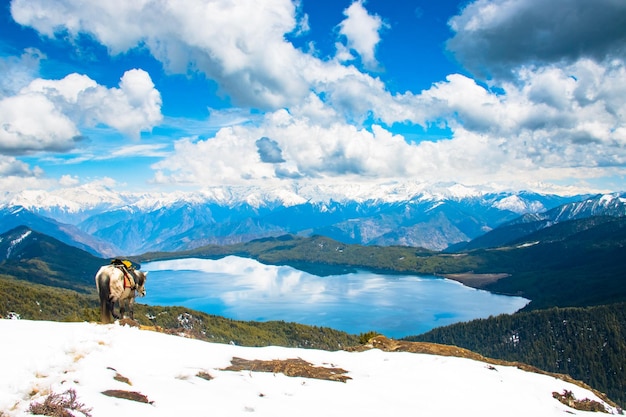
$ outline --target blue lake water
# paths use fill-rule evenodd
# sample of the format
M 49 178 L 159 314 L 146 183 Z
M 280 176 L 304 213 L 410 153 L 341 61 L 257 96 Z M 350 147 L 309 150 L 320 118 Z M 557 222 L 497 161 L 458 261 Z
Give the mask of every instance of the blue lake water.
M 218 260 L 184 259 L 152 262 L 143 264 L 141 269 L 149 272 L 147 284 L 147 296 L 139 301 L 151 305 L 181 306 L 237 320 L 252 321 L 280 320 L 333 328 L 354 334 L 375 331 L 392 338 L 421 334 L 433 328 L 459 322 L 506 313 L 513 313 L 527 304 L 527 299 L 498 295 L 464 286 L 457 282 L 432 276 L 386 275 L 364 271 L 342 275 L 320 277 L 286 266 L 265 265 L 251 259 L 230 256 Z

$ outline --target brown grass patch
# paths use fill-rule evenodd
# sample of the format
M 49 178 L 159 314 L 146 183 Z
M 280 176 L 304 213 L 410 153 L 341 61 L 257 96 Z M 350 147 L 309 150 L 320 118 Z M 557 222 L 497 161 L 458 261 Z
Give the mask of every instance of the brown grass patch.
M 121 390 L 106 390 L 101 393 L 107 396 L 124 399 L 130 400 L 138 402 L 151 404 L 154 402 L 149 401 L 148 397 L 138 392 Z
M 212 375 L 211 375 L 207 372 L 203 371 L 199 371 L 196 375 L 198 377 L 207 380 L 211 380 L 213 379 Z
M 260 372 L 282 373 L 291 377 L 301 377 L 345 382 L 351 378 L 344 374 L 348 372 L 344 369 L 331 367 L 321 367 L 315 366 L 299 358 L 295 359 L 275 360 L 270 360 L 266 361 L 260 360 L 250 360 L 234 357 L 231 361 L 231 366 L 223 369 L 229 371 L 239 371 L 246 370 Z
M 129 379 L 130 378 L 125 377 L 122 375 L 118 373 L 116 373 L 115 377 L 114 375 L 114 380 L 125 383 L 132 386 L 132 384 Z
M 119 325 L 122 326 L 126 325 L 130 327 L 141 327 L 140 323 L 137 321 L 126 317 L 124 318 L 119 320 Z

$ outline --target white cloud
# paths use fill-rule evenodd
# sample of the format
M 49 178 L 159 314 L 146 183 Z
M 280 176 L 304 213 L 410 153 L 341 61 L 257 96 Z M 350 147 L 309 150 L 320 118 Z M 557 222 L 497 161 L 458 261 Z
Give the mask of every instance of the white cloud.
M 346 124 L 334 123 L 324 128 L 305 119 L 294 117 L 284 110 L 268 114 L 260 126 L 239 126 L 221 129 L 213 138 L 202 140 L 185 139 L 178 142 L 173 155 L 153 166 L 158 172 L 156 181 L 202 184 L 240 183 L 251 180 L 273 180 L 289 177 L 323 178 L 396 176 L 405 174 L 409 166 L 405 161 L 412 148 L 399 136 L 395 136 L 381 128 L 375 127 L 372 132 Z M 281 150 L 280 158 L 262 158 L 256 144 L 263 138 L 265 142 L 271 143 L 274 151 Z
M 80 99 L 80 95 L 85 91 L 89 89 L 94 89 L 98 87 L 97 83 L 86 75 L 81 75 L 76 73 L 72 73 L 60 80 L 37 79 L 33 81 L 20 92 L 25 93 L 36 93 L 45 96 L 52 101 L 60 104 L 58 105 L 76 105 Z
M 101 86 L 85 75 L 71 74 L 60 80 L 35 79 L 15 95 L 0 100 L 0 150 L 6 153 L 21 154 L 38 151 L 50 151 L 65 152 L 74 148 L 81 137 L 80 125 L 95 126 L 99 124 L 105 124 L 133 137 L 138 137 L 141 131 L 148 130 L 162 120 L 160 111 L 161 101 L 159 92 L 155 89 L 148 74 L 141 70 L 132 70 L 125 73 L 120 82 L 120 88 L 108 88 Z
M 45 178 L 44 174 L 41 168 L 37 167 L 31 167 L 26 163 L 12 156 L 0 155 L 0 192 L 19 192 L 31 188 L 46 188 L 55 184 L 54 180 Z
M 12 56 L 0 57 L 0 73 L 3 75 L 0 78 L 0 98 L 15 95 L 21 89 L 27 85 L 36 78 L 39 71 L 40 60 L 46 57 L 38 50 L 33 48 L 26 48 L 20 57 Z
M 63 175 L 59 180 L 59 185 L 63 187 L 74 187 L 79 185 L 80 184 L 80 180 L 75 176 L 67 175 Z
M 149 130 L 162 120 L 160 93 L 156 90 L 148 73 L 138 68 L 124 72 L 118 87 L 109 89 L 98 85 L 95 81 L 84 75 L 71 74 L 60 80 L 45 80 L 39 79 L 32 82 L 23 92 L 28 93 L 40 93 L 56 103 L 76 120 L 84 123 L 88 126 L 95 126 L 101 123 L 114 128 L 134 138 L 138 138 L 141 131 Z
M 11 8 L 14 19 L 21 24 L 31 26 L 41 33 L 53 37 L 56 32 L 66 30 L 71 38 L 83 33 L 90 34 L 116 55 L 137 46 L 145 46 L 170 72 L 183 73 L 197 70 L 218 81 L 221 88 L 239 104 L 275 108 L 292 103 L 308 93 L 308 83 L 300 76 L 310 57 L 295 49 L 285 38 L 285 34 L 299 30 L 298 24 L 306 24 L 306 19 L 296 19 L 296 6 L 289 0 L 247 0 L 239 1 L 219 0 L 207 1 L 193 0 L 181 5 L 175 2 L 158 0 L 93 2 L 87 5 L 77 0 L 62 0 L 53 4 L 44 0 L 28 1 L 14 0 Z
M 297 15 L 298 9 L 291 0 L 248 0 L 240 1 L 218 0 L 209 1 L 189 0 L 183 8 L 170 1 L 145 0 L 141 2 L 97 2 L 86 5 L 76 0 L 60 0 L 54 4 L 44 0 L 12 0 L 12 15 L 18 23 L 30 26 L 47 36 L 55 36 L 56 30 L 64 36 L 76 37 L 84 33 L 90 34 L 115 54 L 122 53 L 134 47 L 146 47 L 155 58 L 163 63 L 167 71 L 176 73 L 201 72 L 218 83 L 221 92 L 231 97 L 235 105 L 254 107 L 269 110 L 296 106 L 308 98 L 312 91 L 319 95 L 334 95 L 341 110 L 353 114 L 364 112 L 360 98 L 334 91 L 343 84 L 376 85 L 380 82 L 352 67 L 341 66 L 337 60 L 323 61 L 310 54 L 297 49 L 285 39 L 285 35 L 306 28 L 306 19 Z M 350 42 L 348 46 L 358 52 L 365 63 L 375 63 L 374 50 L 379 41 L 378 32 L 383 24 L 379 17 L 368 15 L 360 2 L 351 5 L 349 18 L 344 21 L 344 31 Z M 385 94 L 384 86 L 376 86 L 377 90 L 367 94 Z M 354 22 L 367 25 L 355 27 Z
M 41 170 L 37 168 L 33 170 L 25 163 L 16 159 L 15 157 L 10 156 L 0 155 L 0 177 L 7 177 L 11 176 L 16 177 L 37 177 L 41 175 Z
M 42 94 L 30 93 L 27 92 L 0 100 L 0 152 L 12 154 L 20 154 L 35 151 L 51 150 L 58 151 L 67 151 L 73 148 L 80 134 L 76 126 L 68 117 L 55 107 L 54 103 Z
M 626 163 L 626 149 L 623 145 L 626 109 L 620 95 L 626 93 L 626 66 L 617 61 L 608 69 L 587 59 L 562 68 L 555 67 L 527 68 L 520 70 L 519 84 L 508 83 L 493 91 L 462 75 L 453 75 L 418 95 L 408 93 L 396 96 L 371 94 L 383 84 L 369 88 L 355 76 L 352 83 L 345 83 L 327 100 L 337 107 L 342 98 L 360 97 L 365 108 L 386 108 L 384 115 L 387 122 L 407 120 L 426 125 L 445 121 L 453 131 L 450 140 L 410 144 L 384 127 L 375 125 L 371 131 L 353 126 L 322 111 L 330 107 L 312 98 L 303 112 L 282 110 L 267 114 L 265 120 L 257 126 L 243 125 L 222 130 L 213 138 L 200 141 L 187 139 L 177 145 L 175 155 L 154 166 L 158 173 L 158 181 L 209 184 L 240 183 L 245 181 L 291 178 L 331 181 L 353 181 L 375 179 L 415 178 L 425 181 L 455 181 L 468 184 L 495 182 L 537 185 L 546 181 L 563 181 L 567 179 L 611 175 Z M 270 138 L 280 151 L 284 162 L 272 164 L 262 162 L 254 143 L 262 137 Z M 312 111 L 317 106 L 319 113 Z
M 336 42 L 335 45 L 336 50 L 335 57 L 336 60 L 343 63 L 355 60 L 356 58 L 351 52 L 349 47 L 340 42 Z
M 136 145 L 126 146 L 116 150 L 112 152 L 108 155 L 104 155 L 99 158 L 105 159 L 123 157 L 162 157 L 167 155 L 165 148 L 168 146 L 164 144 L 138 144 Z
M 135 138 L 139 137 L 141 131 L 148 131 L 162 120 L 161 109 L 161 99 L 159 91 L 155 89 L 152 80 L 146 71 L 134 69 L 124 73 L 120 81 L 119 88 L 106 89 L 101 87 L 95 90 L 87 90 L 81 100 L 82 107 L 89 109 L 92 113 L 87 113 L 85 117 L 91 125 L 103 123 Z
M 347 47 L 357 52 L 361 58 L 364 65 L 368 68 L 373 69 L 377 67 L 378 63 L 375 56 L 376 48 L 380 41 L 380 30 L 386 26 L 378 15 L 370 15 L 364 6 L 364 0 L 356 0 L 343 12 L 346 17 L 339 25 L 339 33 L 345 37 L 347 41 Z M 351 55 L 346 52 L 343 48 L 338 48 L 338 59 L 345 61 L 351 59 Z

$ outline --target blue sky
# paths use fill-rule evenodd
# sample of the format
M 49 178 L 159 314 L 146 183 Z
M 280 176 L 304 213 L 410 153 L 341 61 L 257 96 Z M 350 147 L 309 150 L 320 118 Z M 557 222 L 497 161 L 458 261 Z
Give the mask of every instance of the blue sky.
M 217 0 L 157 1 L 13 0 L 0 6 L 0 167 L 0 191 L 50 190 L 100 184 L 130 191 L 165 190 L 201 190 L 208 186 L 255 184 L 403 182 L 454 183 L 497 189 L 569 193 L 624 190 L 626 167 L 626 2 L 611 0 L 484 0 L 469 1 Z

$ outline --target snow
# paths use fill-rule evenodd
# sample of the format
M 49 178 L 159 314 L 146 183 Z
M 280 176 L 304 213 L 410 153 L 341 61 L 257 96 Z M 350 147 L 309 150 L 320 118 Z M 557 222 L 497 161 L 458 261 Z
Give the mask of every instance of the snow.
M 518 214 L 533 213 L 538 213 L 542 212 L 546 210 L 542 203 L 538 201 L 529 201 L 517 195 L 510 195 L 495 202 L 493 206 L 501 210 L 508 210 Z
M 348 184 L 342 184 L 320 181 L 309 181 L 286 183 L 267 182 L 250 185 L 208 186 L 198 191 L 149 191 L 138 193 L 125 192 L 112 188 L 108 183 L 92 183 L 54 190 L 24 190 L 0 196 L 0 204 L 9 207 L 20 205 L 30 210 L 40 210 L 52 217 L 63 214 L 67 217 L 89 211 L 100 212 L 111 211 L 130 206 L 139 211 L 146 212 L 186 202 L 192 204 L 215 204 L 233 207 L 243 204 L 256 208 L 279 205 L 286 207 L 298 205 L 308 202 L 315 204 L 327 204 L 331 202 L 356 202 L 398 203 L 412 201 L 430 201 L 457 200 L 481 198 L 498 190 L 488 186 L 468 186 L 456 183 L 426 183 L 416 180 L 403 180 L 380 182 L 356 182 Z M 546 210 L 540 202 L 528 200 L 510 192 L 503 192 L 502 197 L 495 202 L 494 207 L 511 210 L 517 213 L 536 212 Z M 81 218 L 72 224 L 85 219 Z
M 119 415 L 164 416 L 180 415 L 269 416 L 328 416 L 351 415 L 369 416 L 392 415 L 399 412 L 428 416 L 563 416 L 567 413 L 581 416 L 593 414 L 572 409 L 553 398 L 552 392 L 572 391 L 576 398 L 600 401 L 592 392 L 553 377 L 526 372 L 515 367 L 495 366 L 468 359 L 401 352 L 384 352 L 376 349 L 363 352 L 327 351 L 276 347 L 254 348 L 210 343 L 113 324 L 69 323 L 17 320 L 0 320 L 0 334 L 4 335 L 0 360 L 0 416 L 29 416 L 28 407 L 33 402 L 42 402 L 48 394 L 75 390 L 79 402 L 90 408 L 92 417 Z M 223 370 L 234 357 L 255 360 L 300 358 L 317 366 L 338 367 L 348 371 L 349 381 L 342 382 L 287 376 L 280 373 Z M 139 392 L 149 398 L 150 404 L 105 396 L 101 392 L 113 389 Z M 199 372 L 209 373 L 213 379 L 207 380 L 197 376 Z M 131 385 L 114 378 L 117 374 L 129 379 Z
M 7 248 L 6 259 L 9 259 L 14 248 L 30 235 L 32 232 L 32 230 L 28 230 L 23 233 L 23 234 L 16 238 L 11 241 L 9 247 Z
M 400 181 L 384 183 L 356 183 L 352 184 L 308 183 L 274 184 L 227 186 L 212 186 L 196 192 L 161 192 L 127 193 L 114 190 L 106 184 L 91 183 L 52 191 L 36 190 L 25 190 L 5 195 L 1 202 L 10 206 L 21 205 L 30 209 L 40 208 L 47 210 L 57 209 L 69 213 L 101 208 L 110 210 L 131 204 L 145 211 L 168 206 L 180 201 L 195 203 L 211 202 L 224 205 L 236 205 L 244 203 L 256 207 L 274 203 L 279 203 L 285 206 L 297 205 L 309 201 L 313 203 L 327 203 L 331 201 L 353 201 L 357 202 L 372 201 L 393 202 L 408 201 L 419 196 L 427 195 L 429 199 L 457 198 L 481 195 L 482 191 L 457 184 L 428 185 L 418 181 Z
M 532 242 L 529 242 L 521 244 L 516 246 L 518 248 L 523 248 L 532 246 L 536 245 L 540 243 L 540 241 L 536 241 Z

